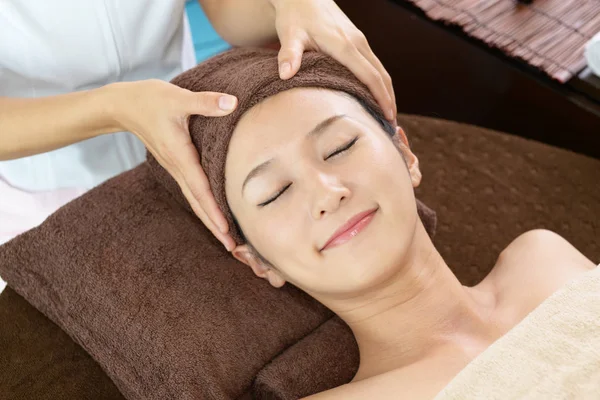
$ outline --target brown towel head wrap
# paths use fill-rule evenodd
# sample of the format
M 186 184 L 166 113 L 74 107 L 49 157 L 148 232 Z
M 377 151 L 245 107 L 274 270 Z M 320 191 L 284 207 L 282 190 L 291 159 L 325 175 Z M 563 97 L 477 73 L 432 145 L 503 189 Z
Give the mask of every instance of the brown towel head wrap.
M 231 235 L 237 244 L 244 244 L 243 236 L 236 226 L 226 198 L 224 173 L 228 146 L 236 125 L 244 113 L 263 100 L 285 90 L 300 87 L 318 87 L 345 92 L 361 100 L 378 113 L 381 118 L 385 119 L 381 110 L 368 89 L 346 68 L 330 57 L 318 52 L 304 52 L 300 69 L 294 77 L 288 80 L 280 80 L 278 72 L 277 51 L 268 49 L 248 49 L 236 48 L 218 55 L 183 73 L 175 78 L 171 83 L 195 92 L 206 91 L 219 92 L 235 95 L 238 99 L 238 108 L 232 113 L 223 117 L 192 116 L 188 124 L 193 144 L 199 150 L 201 164 L 207 176 L 216 201 L 224 214 L 228 223 Z M 192 210 L 175 181 L 148 151 L 147 158 L 154 175 L 185 208 Z M 433 236 L 436 220 L 434 211 L 417 201 L 419 214 L 429 234 Z

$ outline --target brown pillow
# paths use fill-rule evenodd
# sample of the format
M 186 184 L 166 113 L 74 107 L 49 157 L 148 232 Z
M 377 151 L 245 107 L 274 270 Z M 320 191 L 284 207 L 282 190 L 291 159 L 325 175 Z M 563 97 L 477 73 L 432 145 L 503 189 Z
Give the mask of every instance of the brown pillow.
M 21 235 L 0 248 L 0 274 L 12 288 L 64 330 L 94 358 L 127 399 L 203 398 L 218 399 L 236 399 L 249 392 L 256 374 L 275 357 L 312 332 L 332 317 L 332 313 L 315 300 L 291 285 L 276 289 L 254 275 L 250 269 L 233 258 L 195 216 L 177 202 L 154 178 L 146 163 L 107 182 L 61 208 L 38 227 Z M 319 355 L 336 359 L 337 355 L 324 346 Z M 336 370 L 331 370 L 331 375 L 322 378 L 337 383 Z M 334 329 L 329 340 L 337 341 Z M 349 363 L 344 370 L 351 370 L 356 367 Z

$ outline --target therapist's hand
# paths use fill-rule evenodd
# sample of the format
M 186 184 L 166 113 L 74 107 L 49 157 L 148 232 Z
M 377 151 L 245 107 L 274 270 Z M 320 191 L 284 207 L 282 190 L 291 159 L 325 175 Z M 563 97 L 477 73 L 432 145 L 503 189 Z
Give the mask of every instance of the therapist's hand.
M 396 126 L 396 103 L 391 78 L 379 60 L 372 51 L 364 35 L 349 19 L 332 0 L 270 0 L 275 9 L 275 24 L 281 45 L 279 53 L 279 70 L 281 79 L 288 79 L 295 75 L 300 67 L 302 54 L 306 50 L 316 50 L 330 55 L 354 73 L 370 90 L 390 121 Z
M 132 132 L 141 140 L 156 159 L 175 179 L 196 214 L 213 234 L 230 250 L 236 246 L 230 235 L 226 219 L 215 201 L 207 178 L 201 166 L 198 153 L 192 142 L 188 128 L 189 115 L 198 115 L 218 117 L 230 114 L 237 106 L 237 98 L 222 93 L 206 92 L 193 92 L 161 80 L 144 80 L 143 81 L 116 83 L 111 85 L 114 91 L 113 102 L 111 112 L 123 130 Z

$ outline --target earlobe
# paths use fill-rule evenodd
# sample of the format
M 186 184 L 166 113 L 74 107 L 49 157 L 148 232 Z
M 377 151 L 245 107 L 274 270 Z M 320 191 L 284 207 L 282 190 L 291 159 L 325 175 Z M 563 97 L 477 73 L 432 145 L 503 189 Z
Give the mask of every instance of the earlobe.
M 268 279 L 271 285 L 276 288 L 281 288 L 286 282 L 280 275 L 272 271 L 268 274 Z
M 419 168 L 418 167 L 418 163 L 414 172 L 415 173 L 411 173 L 411 178 L 413 186 L 414 187 L 418 187 L 420 184 L 422 177 L 422 175 Z
M 400 145 L 400 151 L 404 154 L 404 158 L 408 167 L 411 180 L 413 187 L 418 187 L 421 181 L 422 176 L 420 170 L 419 165 L 419 161 L 415 154 L 411 150 L 408 143 L 407 137 L 405 133 L 402 128 L 398 126 L 396 129 L 396 139 Z
M 409 167 L 409 171 L 411 178 L 411 180 L 413 187 L 418 187 L 420 184 L 422 178 L 422 174 L 419 167 L 419 161 L 417 157 L 412 152 L 410 153 L 412 158 L 410 161 Z

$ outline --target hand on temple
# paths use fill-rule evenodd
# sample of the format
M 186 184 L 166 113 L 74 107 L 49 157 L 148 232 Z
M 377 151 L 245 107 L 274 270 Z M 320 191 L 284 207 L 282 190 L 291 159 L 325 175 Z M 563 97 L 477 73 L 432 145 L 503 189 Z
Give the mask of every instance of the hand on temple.
M 237 107 L 237 100 L 234 96 L 211 92 L 192 92 L 161 80 L 146 80 L 134 82 L 118 83 L 112 85 L 115 89 L 112 113 L 120 127 L 135 134 L 163 167 L 167 170 L 176 181 L 196 214 L 213 234 L 218 238 L 229 251 L 236 245 L 228 232 L 227 222 L 215 200 L 206 176 L 201 166 L 198 153 L 191 140 L 188 125 L 190 115 L 199 115 L 217 117 L 229 114 Z
M 332 0 L 271 0 L 275 10 L 275 24 L 281 45 L 279 56 L 280 75 L 282 79 L 288 79 L 294 76 L 300 68 L 303 51 L 316 50 L 328 54 L 353 72 L 370 90 L 381 107 L 388 119 L 395 125 L 397 112 L 395 98 L 391 78 L 380 61 L 372 51 L 364 35 L 349 19 Z

